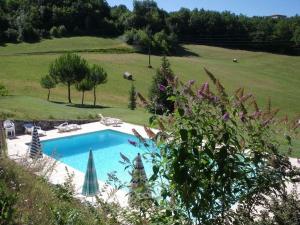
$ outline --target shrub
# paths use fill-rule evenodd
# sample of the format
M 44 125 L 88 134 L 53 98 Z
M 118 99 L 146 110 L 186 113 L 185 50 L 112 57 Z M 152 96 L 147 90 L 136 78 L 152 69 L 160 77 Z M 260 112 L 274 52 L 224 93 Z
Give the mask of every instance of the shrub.
M 50 34 L 48 30 L 44 29 L 41 29 L 39 32 L 39 36 L 44 38 L 48 38 Z
M 18 39 L 21 41 L 34 42 L 39 40 L 40 39 L 39 30 L 35 29 L 31 24 L 25 24 L 20 30 Z
M 128 108 L 132 110 L 135 110 L 136 109 L 136 105 L 137 95 L 134 84 L 133 85 L 133 81 L 131 87 L 131 88 L 129 92 L 129 101 Z
M 53 37 L 59 37 L 59 35 L 58 28 L 55 26 L 53 26 L 50 30 L 50 35 Z
M 16 196 L 13 194 L 8 193 L 6 189 L 4 187 L 2 181 L 0 183 L 0 224 L 7 224 L 5 225 L 13 224 L 13 217 L 15 210 L 14 208 L 13 208 L 16 202 Z M 2 172 L 1 169 L 0 167 L 0 172 Z
M 150 102 L 149 107 L 149 111 L 156 114 L 162 114 L 168 112 L 173 112 L 174 108 L 174 106 L 173 102 L 168 99 L 172 94 L 169 88 L 167 88 L 168 84 L 168 80 L 173 80 L 174 76 L 172 71 L 170 67 L 170 64 L 166 57 L 162 57 L 161 67 L 156 71 L 156 75 L 153 78 L 151 86 L 150 85 L 149 96 Z
M 154 49 L 157 51 L 161 52 L 165 54 L 170 54 L 177 44 L 177 38 L 175 34 L 173 33 L 170 35 L 169 35 L 164 31 L 160 31 L 162 32 L 155 33 L 154 38 L 153 36 L 154 42 Z
M 124 34 L 124 39 L 126 43 L 131 45 L 135 43 L 133 42 L 135 42 L 137 38 L 136 37 L 136 30 L 134 29 L 130 29 L 132 30 L 127 30 Z
M 5 34 L 7 38 L 8 41 L 11 42 L 17 42 L 18 40 L 18 31 L 16 29 L 8 28 L 5 32 Z
M 81 29 L 77 26 L 73 29 L 73 33 L 76 35 L 82 35 L 84 33 L 82 29 Z
M 296 121 L 279 120 L 275 116 L 278 110 L 272 109 L 270 102 L 265 109 L 259 108 L 254 97 L 250 94 L 246 94 L 243 89 L 238 89 L 233 96 L 228 96 L 224 88 L 214 75 L 205 70 L 215 87 L 216 92 L 212 91 L 208 83 L 204 83 L 198 90 L 192 86 L 196 82 L 192 80 L 184 84 L 176 79 L 168 79 L 168 86 L 161 91 L 165 92 L 170 88 L 172 94 L 168 99 L 174 102 L 175 108 L 174 112 L 164 117 L 154 116 L 150 119 L 153 125 L 158 125 L 160 131 L 155 135 L 150 129 L 144 128 L 150 139 L 156 141 L 160 154 L 149 149 L 153 164 L 153 174 L 150 180 L 158 184 L 161 189 L 160 194 L 161 199 L 155 203 L 169 211 L 164 215 L 171 219 L 175 217 L 183 217 L 186 222 L 181 224 L 225 224 L 226 220 L 230 219 L 229 210 L 236 204 L 247 209 L 248 215 L 255 213 L 256 206 L 262 206 L 262 202 L 273 196 L 277 196 L 286 191 L 286 182 L 295 182 L 299 175 L 300 170 L 291 166 L 288 157 L 280 153 L 281 147 L 283 143 L 278 136 L 282 127 L 277 125 L 282 121 L 285 128 L 283 136 L 290 144 L 291 134 L 297 129 L 298 125 Z M 140 135 L 136 134 L 145 147 L 148 143 Z M 143 102 L 147 103 L 146 99 L 140 98 Z
M 63 37 L 67 35 L 67 30 L 65 26 L 64 25 L 60 25 L 57 30 L 58 30 L 58 35 L 59 37 Z
M 8 95 L 8 91 L 4 85 L 0 83 L 0 96 L 7 96 Z
M 53 224 L 56 225 L 79 225 L 84 224 L 84 221 L 80 218 L 81 216 L 78 210 L 74 209 L 70 208 L 72 207 L 60 206 L 54 206 L 56 207 L 51 207 L 50 209 L 53 216 Z

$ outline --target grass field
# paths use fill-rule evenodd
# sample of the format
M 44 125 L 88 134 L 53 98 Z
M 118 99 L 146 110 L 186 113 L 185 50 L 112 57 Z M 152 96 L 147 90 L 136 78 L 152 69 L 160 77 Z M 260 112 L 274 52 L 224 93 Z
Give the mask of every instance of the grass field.
M 136 89 L 147 96 L 149 86 L 156 69 L 160 64 L 161 56 L 152 56 L 152 69 L 147 68 L 148 59 L 146 55 L 132 52 L 132 48 L 118 39 L 87 37 L 76 37 L 47 40 L 33 44 L 24 43 L 20 44 L 9 44 L 5 46 L 0 46 L 0 81 L 8 88 L 10 96 L 0 98 L 0 113 L 16 118 L 35 119 L 71 119 L 92 117 L 99 113 L 119 117 L 127 121 L 141 124 L 147 123 L 149 115 L 142 109 L 132 111 L 127 108 L 128 100 L 128 93 L 131 83 L 123 79 L 122 75 L 126 70 L 134 74 Z M 192 79 L 196 80 L 198 85 L 208 80 L 203 69 L 204 66 L 216 75 L 221 81 L 229 92 L 241 87 L 252 93 L 257 97 L 259 105 L 263 106 L 269 97 L 272 99 L 273 106 L 281 109 L 281 115 L 287 114 L 292 117 L 300 117 L 300 57 L 271 54 L 267 53 L 236 50 L 197 45 L 184 45 L 185 53 L 178 56 L 172 56 L 168 57 L 174 72 L 181 80 L 186 81 Z M 52 102 L 46 102 L 47 91 L 41 88 L 39 82 L 41 76 L 47 73 L 50 63 L 64 51 L 76 51 L 90 63 L 95 63 L 104 67 L 108 74 L 108 82 L 98 87 L 97 96 L 99 108 L 84 108 L 69 106 L 66 102 L 67 88 L 61 85 L 52 90 L 51 98 Z M 124 54 L 116 53 L 109 53 L 91 52 L 91 50 L 116 49 L 125 49 Z M 81 94 L 73 88 L 72 97 L 74 103 L 79 104 Z M 92 104 L 92 93 L 86 93 L 86 104 Z M 238 58 L 239 63 L 233 63 L 231 58 Z
M 78 51 L 90 50 L 113 49 L 117 49 L 121 48 L 122 49 L 126 48 L 131 49 L 127 44 L 118 39 L 107 38 L 87 37 L 71 37 L 69 38 L 49 39 L 36 43 L 26 43 L 12 44 L 8 43 L 1 47 L 0 55 L 24 54 L 45 53 L 65 51 Z

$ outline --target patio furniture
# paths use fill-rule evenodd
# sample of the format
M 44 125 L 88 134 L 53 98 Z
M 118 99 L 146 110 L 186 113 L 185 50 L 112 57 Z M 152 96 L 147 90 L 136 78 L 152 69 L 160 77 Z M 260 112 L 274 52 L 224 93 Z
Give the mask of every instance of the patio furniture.
M 58 126 L 53 127 L 59 130 L 57 131 L 59 132 L 68 132 L 77 130 L 81 129 L 81 126 L 77 124 L 70 124 L 67 122 L 65 122 L 61 124 Z
M 63 132 L 67 130 L 68 126 L 68 122 L 65 122 L 57 126 L 54 126 L 54 128 L 58 129 L 59 132 Z
M 30 134 L 31 135 L 33 131 L 34 127 L 34 126 L 32 123 L 26 123 L 23 125 L 25 129 L 25 133 L 28 134 Z M 38 135 L 40 136 L 44 136 L 46 135 L 46 131 L 42 130 L 43 129 L 39 126 L 35 126 L 36 127 Z
M 102 114 L 98 114 L 98 115 L 100 118 L 100 123 L 107 126 L 113 125 L 114 126 L 118 126 L 118 125 L 123 123 L 122 120 L 121 120 L 117 118 L 108 117 L 104 117 Z
M 5 130 L 5 132 L 7 137 L 15 137 L 15 127 L 14 123 L 10 120 L 6 120 L 3 122 L 3 126 Z

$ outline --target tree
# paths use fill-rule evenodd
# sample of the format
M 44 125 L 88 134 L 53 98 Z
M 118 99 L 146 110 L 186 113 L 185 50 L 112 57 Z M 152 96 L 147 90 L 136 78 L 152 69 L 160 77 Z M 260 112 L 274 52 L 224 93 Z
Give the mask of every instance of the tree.
M 50 91 L 53 87 L 54 89 L 56 85 L 56 83 L 51 76 L 47 75 L 45 77 L 44 75 L 41 79 L 40 83 L 43 88 L 48 89 L 47 101 L 48 100 L 49 102 L 50 96 Z
M 103 84 L 107 82 L 107 74 L 103 68 L 101 66 L 94 64 L 90 69 L 89 79 L 91 80 L 93 86 L 94 102 L 94 106 L 96 106 L 96 87 L 101 84 Z
M 298 26 L 295 30 L 293 36 L 292 40 L 293 40 L 296 46 L 300 46 L 300 26 Z
M 92 90 L 94 86 L 93 87 L 93 82 L 91 81 L 89 77 L 88 77 L 84 79 L 78 83 L 77 82 L 75 86 L 77 90 L 82 92 L 82 100 L 81 104 L 83 105 L 84 101 L 84 97 L 85 91 L 88 91 Z
M 75 54 L 68 53 L 64 55 L 63 55 L 58 58 L 50 65 L 49 74 L 54 80 L 65 84 L 68 86 L 68 102 L 72 104 L 71 97 L 71 85 L 79 82 L 85 78 L 88 74 L 89 73 L 89 69 L 86 60 Z
M 153 79 L 149 92 L 149 98 L 151 102 L 151 104 L 149 107 L 150 112 L 157 114 L 162 114 L 166 112 L 173 112 L 174 108 L 174 105 L 172 101 L 168 100 L 168 98 L 173 94 L 168 91 L 171 91 L 167 88 L 168 84 L 168 81 L 174 80 L 174 76 L 172 71 L 170 67 L 170 64 L 165 55 L 162 59 L 161 68 L 156 71 L 156 75 L 153 78 Z
M 129 103 L 128 108 L 130 108 L 132 110 L 136 109 L 136 104 L 137 96 L 135 88 L 133 81 L 131 87 L 131 88 L 129 92 Z
M 148 46 L 148 68 L 152 68 L 151 61 L 151 48 L 153 44 L 153 37 L 152 32 L 149 27 L 147 27 L 145 32 L 147 35 L 142 42 L 144 44 L 147 46 Z
M 152 49 L 154 45 L 152 32 L 148 29 L 143 30 L 139 29 L 140 30 L 132 29 L 129 31 L 125 32 L 125 36 L 126 40 L 127 43 L 135 46 L 140 51 L 149 53 L 148 54 L 148 68 L 152 68 L 151 63 L 151 49 Z

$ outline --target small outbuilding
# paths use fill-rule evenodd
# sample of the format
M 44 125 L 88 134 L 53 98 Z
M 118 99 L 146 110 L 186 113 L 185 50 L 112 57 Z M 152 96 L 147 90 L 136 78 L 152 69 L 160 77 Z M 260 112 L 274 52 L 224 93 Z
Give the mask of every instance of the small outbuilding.
M 128 72 L 124 72 L 123 77 L 125 79 L 129 80 L 133 80 L 133 75 L 132 74 Z

